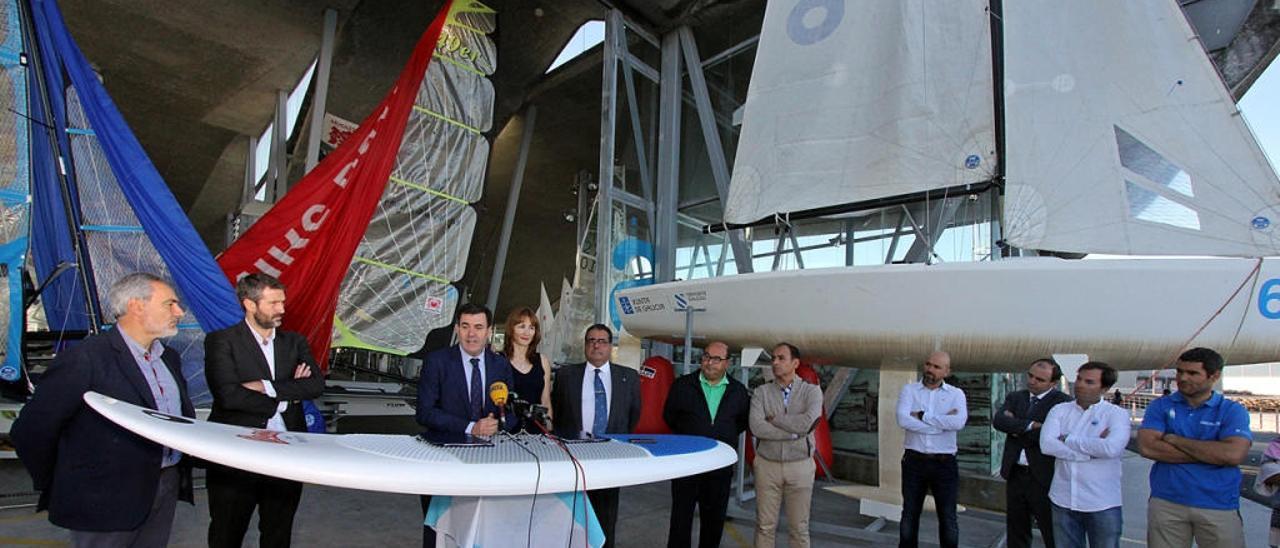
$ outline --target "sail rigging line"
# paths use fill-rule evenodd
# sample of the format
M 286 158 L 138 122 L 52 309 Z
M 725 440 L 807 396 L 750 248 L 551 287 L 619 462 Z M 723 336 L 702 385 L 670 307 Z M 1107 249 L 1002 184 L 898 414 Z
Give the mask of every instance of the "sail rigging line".
M 71 194 L 72 167 L 56 133 L 57 118 L 50 100 L 45 71 L 45 60 L 42 45 L 36 37 L 32 12 L 26 2 L 18 2 L 24 39 L 32 66 L 37 88 L 34 92 L 40 97 L 42 110 L 47 122 L 36 124 L 43 127 L 57 162 L 54 172 L 59 184 L 64 212 L 70 230 L 73 253 L 76 258 L 76 268 L 84 294 L 89 334 L 99 334 L 102 319 L 101 306 L 97 299 L 97 293 L 93 278 L 89 273 L 91 268 L 83 233 L 78 227 L 80 218 Z M 67 308 L 62 326 L 70 321 L 70 307 Z
M 846 213 L 851 213 L 915 203 L 928 199 L 980 194 L 992 188 L 1003 186 L 993 180 L 988 180 L 975 183 L 967 183 L 960 185 L 901 195 L 820 207 L 816 208 L 786 212 L 787 218 L 791 220 L 804 220 Z M 782 211 L 770 216 L 746 223 L 733 223 L 725 221 L 701 226 L 702 234 L 713 234 L 738 229 L 773 226 L 775 220 Z
M 1236 298 L 1248 283 L 1252 279 L 1255 284 L 1259 276 L 1263 261 L 1263 257 L 1257 257 L 1254 266 L 1233 292 L 1211 316 L 1186 340 L 1178 351 L 1180 356 L 1182 351 L 1212 323 Z M 1175 357 L 1167 363 L 1171 365 L 1176 364 L 1177 358 Z M 1249 307 L 1245 306 L 1245 311 L 1247 315 Z M 1239 332 L 1239 328 L 1237 328 L 1237 337 Z M 1241 322 L 1245 319 L 1242 317 Z

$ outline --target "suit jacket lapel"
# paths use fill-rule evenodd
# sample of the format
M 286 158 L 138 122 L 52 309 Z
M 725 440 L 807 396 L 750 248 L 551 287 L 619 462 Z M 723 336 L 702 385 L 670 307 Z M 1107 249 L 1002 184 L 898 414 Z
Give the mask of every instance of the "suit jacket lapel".
M 608 421 L 606 426 L 606 430 L 612 430 L 608 427 L 608 423 L 613 423 L 616 417 L 620 417 L 625 416 L 624 411 L 629 408 L 630 401 L 622 401 L 628 393 L 626 389 L 627 385 L 627 380 L 618 364 L 611 363 L 610 388 L 610 400 Z
M 571 412 L 573 424 L 577 424 L 576 432 L 580 432 L 584 430 L 582 422 L 582 386 L 586 372 L 587 363 L 585 363 L 568 368 L 569 374 L 567 390 L 568 390 L 568 405 Z
M 251 358 L 258 367 L 260 374 L 264 375 L 263 379 L 274 380 L 276 377 L 272 375 L 268 362 L 262 350 L 262 345 L 259 338 L 252 330 L 246 322 L 242 321 L 238 324 L 241 335 L 241 338 L 250 350 Z M 279 363 L 279 349 L 276 348 L 277 364 Z
M 112 334 L 114 338 L 112 345 L 116 350 L 115 364 L 139 395 L 145 406 L 151 409 L 158 409 L 149 384 L 141 371 L 136 359 L 124 337 L 123 332 L 117 327 Z

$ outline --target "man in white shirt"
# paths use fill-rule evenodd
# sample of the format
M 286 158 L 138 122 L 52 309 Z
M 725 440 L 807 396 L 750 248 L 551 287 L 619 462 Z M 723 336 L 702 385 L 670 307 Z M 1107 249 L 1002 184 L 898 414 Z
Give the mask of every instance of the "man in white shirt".
M 585 363 L 563 366 L 555 375 L 551 397 L 557 434 L 564 438 L 605 437 L 609 434 L 625 434 L 633 432 L 640 419 L 641 405 L 638 372 L 633 368 L 611 363 L 613 332 L 607 325 L 595 324 L 587 329 L 584 339 Z M 606 538 L 603 548 L 612 548 L 616 541 L 614 534 L 619 500 L 619 488 L 591 489 L 587 493 Z
M 318 398 L 324 390 L 324 380 L 310 351 L 307 340 L 301 334 L 280 329 L 285 311 L 285 287 L 277 278 L 256 272 L 237 281 L 236 291 L 245 314 L 244 321 L 222 330 L 209 333 L 205 339 L 205 373 L 213 399 L 210 421 L 278 432 L 307 430 L 301 400 Z M 302 483 L 210 464 L 206 473 L 210 515 L 208 542 L 211 548 L 240 547 L 256 509 L 259 520 L 259 545 L 265 547 L 286 547 L 290 545 L 293 521 L 302 491 Z
M 900 548 L 913 548 L 917 546 L 919 520 L 926 494 L 931 492 L 935 500 L 939 524 L 939 544 L 944 548 L 957 547 L 959 537 L 956 510 L 958 491 L 958 476 L 956 432 L 963 428 L 967 420 L 967 402 L 963 391 L 944 382 L 951 369 L 950 356 L 946 352 L 934 351 L 924 363 L 922 381 L 905 385 L 900 393 L 896 411 L 897 424 L 906 431 L 902 464 L 903 511 L 900 526 Z
M 1111 548 L 1119 546 L 1122 526 L 1122 496 L 1121 492 L 1122 458 L 1130 436 L 1131 427 L 1128 413 L 1124 409 L 1104 400 L 1103 396 L 1116 382 L 1118 372 L 1107 364 L 1099 362 L 1088 362 L 1080 367 L 1074 387 L 1076 401 L 1061 403 L 1051 409 L 1041 429 L 1040 443 L 1043 454 L 1056 457 L 1055 472 L 1049 494 L 1053 507 L 1054 540 L 1058 548 L 1083 548 L 1086 544 L 1092 548 Z

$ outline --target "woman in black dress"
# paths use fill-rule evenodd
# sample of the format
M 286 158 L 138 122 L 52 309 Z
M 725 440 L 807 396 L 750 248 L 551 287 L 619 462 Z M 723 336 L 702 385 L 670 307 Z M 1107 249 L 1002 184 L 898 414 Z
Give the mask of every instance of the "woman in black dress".
M 514 390 L 522 400 L 541 405 L 546 408 L 550 419 L 550 407 L 551 369 L 549 360 L 538 353 L 536 349 L 541 339 L 540 327 L 536 315 L 533 310 L 527 307 L 521 307 L 511 312 L 507 318 L 505 328 L 505 342 L 503 352 L 512 365 L 514 376 Z

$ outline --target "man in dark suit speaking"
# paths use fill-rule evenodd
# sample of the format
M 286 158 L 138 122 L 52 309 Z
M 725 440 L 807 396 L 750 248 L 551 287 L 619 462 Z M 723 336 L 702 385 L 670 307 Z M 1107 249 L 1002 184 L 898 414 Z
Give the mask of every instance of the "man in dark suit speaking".
M 37 511 L 47 509 L 50 522 L 70 530 L 74 546 L 163 546 L 168 543 L 177 500 L 192 502 L 191 468 L 181 453 L 133 434 L 86 407 L 82 397 L 87 390 L 173 416 L 195 417 L 177 352 L 161 344 L 160 338 L 173 336 L 184 313 L 172 287 L 160 278 L 143 272 L 125 276 L 111 286 L 108 294 L 116 328 L 88 338 L 57 355 L 11 429 L 11 438 L 40 495 Z
M 500 410 L 489 398 L 489 387 L 498 382 L 503 382 L 509 388 L 513 382 L 512 368 L 506 358 L 487 348 L 492 325 L 492 313 L 486 306 L 469 303 L 459 307 L 455 320 L 455 328 L 458 344 L 432 352 L 426 356 L 419 378 L 416 415 L 417 422 L 425 427 L 427 438 L 462 436 L 466 435 L 486 437 L 495 435 L 499 429 Z M 434 531 L 424 526 L 424 546 L 435 546 Z M 430 496 L 422 496 L 424 514 L 429 505 Z M 514 430 L 516 422 L 514 418 L 507 423 L 507 430 Z
M 1009 393 L 1000 409 L 993 418 L 993 424 L 996 429 L 1007 434 L 1000 475 L 1006 479 L 1007 529 L 1007 541 L 1009 548 L 1023 548 L 1031 546 L 1033 517 L 1041 532 L 1043 541 L 1047 548 L 1055 547 L 1049 493 L 1054 473 L 1055 458 L 1042 454 L 1040 446 L 1040 429 L 1050 410 L 1059 403 L 1070 401 L 1071 397 L 1054 388 L 1062 375 L 1061 367 L 1051 359 L 1043 358 L 1033 362 L 1027 372 L 1027 388 Z
M 324 390 L 324 381 L 310 352 L 307 340 L 300 334 L 277 329 L 283 320 L 286 288 L 279 280 L 266 274 L 256 273 L 241 278 L 236 285 L 237 296 L 245 312 L 245 320 L 231 327 L 207 334 L 205 372 L 213 398 L 210 421 L 281 432 L 307 430 L 300 400 L 318 398 Z M 256 507 L 259 515 L 260 546 L 285 547 L 290 545 L 293 520 L 302 492 L 302 483 L 210 464 L 207 475 L 210 515 L 208 541 L 211 548 L 240 547 Z
M 636 370 L 610 363 L 612 347 L 612 331 L 604 324 L 595 324 L 587 329 L 585 336 L 586 363 L 565 366 L 556 374 L 551 397 L 556 433 L 564 438 L 603 437 L 613 433 L 632 433 L 640 419 L 641 403 L 639 388 L 639 377 Z M 604 548 L 612 548 L 617 514 L 619 488 L 588 491 L 588 495 L 606 538 Z

